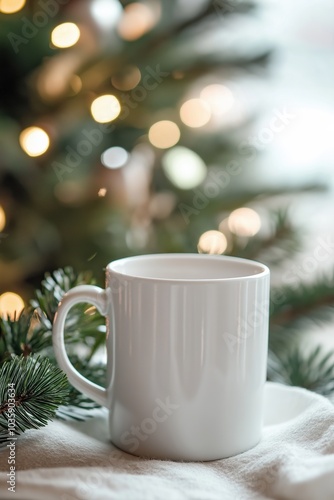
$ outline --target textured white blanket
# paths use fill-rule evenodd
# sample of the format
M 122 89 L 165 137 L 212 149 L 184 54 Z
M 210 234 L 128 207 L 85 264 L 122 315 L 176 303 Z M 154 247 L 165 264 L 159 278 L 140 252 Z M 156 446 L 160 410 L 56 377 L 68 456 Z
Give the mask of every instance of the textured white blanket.
M 45 429 L 27 432 L 16 444 L 16 493 L 8 491 L 8 448 L 0 452 L 0 499 L 40 500 L 187 500 L 234 500 L 253 499 L 334 500 L 334 407 L 325 399 L 305 390 L 266 383 L 266 412 L 263 439 L 257 447 L 236 457 L 212 462 L 200 463 L 179 463 L 167 461 L 140 459 L 119 451 L 109 443 L 105 410 L 101 410 L 97 416 L 85 422 L 75 423 L 52 422 Z

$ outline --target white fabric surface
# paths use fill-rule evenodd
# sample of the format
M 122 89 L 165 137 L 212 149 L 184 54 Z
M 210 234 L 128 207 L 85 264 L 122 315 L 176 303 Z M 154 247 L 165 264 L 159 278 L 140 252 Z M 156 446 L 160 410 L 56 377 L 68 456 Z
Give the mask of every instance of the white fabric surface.
M 266 411 L 263 438 L 258 446 L 236 457 L 211 462 L 189 463 L 141 459 L 119 451 L 108 440 L 106 411 L 101 410 L 97 416 L 85 422 L 73 423 L 54 421 L 42 430 L 29 431 L 17 441 L 16 450 L 17 468 L 15 493 L 7 491 L 8 453 L 6 449 L 0 452 L 0 499 L 40 500 L 198 500 L 253 499 L 334 500 L 334 406 L 325 399 L 305 390 L 266 383 Z

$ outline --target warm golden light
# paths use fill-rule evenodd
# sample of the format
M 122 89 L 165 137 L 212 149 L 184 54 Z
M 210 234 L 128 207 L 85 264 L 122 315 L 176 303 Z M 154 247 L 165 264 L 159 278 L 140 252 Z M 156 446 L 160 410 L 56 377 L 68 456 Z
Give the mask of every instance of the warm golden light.
M 187 148 L 179 146 L 176 146 L 166 152 L 162 159 L 163 170 L 170 181 L 177 187 L 181 189 L 192 189 L 199 185 L 205 179 L 207 172 L 207 168 L 201 157 L 193 151 Z
M 13 319 L 18 316 L 23 309 L 25 305 L 23 300 L 18 294 L 11 292 L 6 292 L 0 296 L 0 316 L 5 319 Z
M 120 104 L 117 98 L 113 95 L 102 95 L 94 100 L 91 106 L 91 113 L 96 122 L 105 123 L 113 121 L 120 114 L 121 108 Z
M 152 145 L 158 148 L 163 149 L 169 148 L 175 145 L 179 141 L 180 137 L 180 131 L 178 126 L 174 122 L 166 120 L 156 122 L 156 123 L 150 127 L 148 135 L 150 141 Z
M 0 233 L 5 228 L 6 222 L 6 216 L 3 208 L 0 205 Z
M 79 206 L 85 196 L 85 186 L 81 183 L 74 181 L 63 181 L 56 184 L 54 190 L 54 194 L 57 199 L 62 203 L 66 205 Z
M 98 196 L 101 197 L 105 197 L 107 193 L 107 189 L 105 188 L 100 188 L 98 192 Z
M 118 90 L 127 91 L 131 90 L 137 86 L 141 79 L 141 72 L 137 66 L 126 66 L 122 71 L 112 76 L 111 81 L 113 86 Z
M 258 233 L 261 227 L 261 220 L 258 214 L 252 209 L 246 207 L 242 207 L 233 211 L 230 215 L 228 219 L 228 226 L 231 232 L 239 236 L 251 237 Z
M 176 70 L 172 72 L 172 77 L 177 80 L 183 79 L 185 77 L 185 73 L 182 71 L 178 71 Z
M 23 8 L 26 3 L 26 0 L 0 0 L 0 12 L 6 14 L 10 14 L 15 13 L 19 11 Z
M 187 101 L 181 106 L 180 111 L 180 116 L 183 123 L 188 126 L 194 128 L 198 128 L 203 126 L 208 123 L 211 117 L 211 112 L 209 107 L 204 100 L 195 98 Z
M 229 232 L 228 223 L 228 219 L 226 216 L 220 223 L 218 227 L 219 231 L 226 234 Z
M 42 129 L 38 127 L 33 126 L 25 129 L 21 133 L 19 139 L 20 144 L 22 148 L 28 155 L 32 157 L 36 157 L 41 155 L 46 152 L 50 144 L 50 140 L 48 134 Z
M 80 31 L 78 27 L 75 23 L 67 22 L 55 27 L 51 34 L 51 40 L 53 45 L 58 48 L 67 48 L 72 46 L 76 44 L 80 37 Z
M 197 248 L 199 253 L 214 254 L 223 254 L 227 247 L 227 240 L 224 234 L 219 231 L 215 230 L 209 230 L 204 233 L 200 236 Z
M 82 88 L 82 82 L 81 78 L 77 75 L 73 75 L 70 80 L 70 85 L 71 89 L 73 92 L 75 94 L 79 93 Z
M 75 74 L 78 63 L 77 54 L 67 51 L 60 54 L 56 57 L 52 57 L 45 61 L 40 72 L 38 74 L 37 80 L 36 82 L 38 91 L 43 99 L 49 101 L 55 99 L 57 99 L 64 94 L 72 91 L 76 94 L 76 89 L 80 86 L 81 89 L 81 78 Z
M 134 2 L 125 6 L 123 14 L 118 26 L 118 33 L 125 41 L 133 41 L 139 38 L 149 31 L 156 23 L 157 17 L 152 8 L 143 3 Z
M 221 115 L 229 111 L 232 107 L 235 101 L 232 93 L 230 89 L 224 85 L 218 84 L 209 85 L 203 89 L 200 95 L 201 99 L 208 105 L 213 115 Z

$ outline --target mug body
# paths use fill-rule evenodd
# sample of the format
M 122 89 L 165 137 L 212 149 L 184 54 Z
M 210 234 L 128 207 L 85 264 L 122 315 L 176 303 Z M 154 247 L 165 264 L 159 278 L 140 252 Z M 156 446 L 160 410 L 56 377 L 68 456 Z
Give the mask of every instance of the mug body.
M 162 459 L 201 461 L 229 457 L 245 451 L 256 445 L 260 441 L 263 418 L 263 401 L 267 359 L 269 295 L 269 270 L 263 265 L 252 261 L 222 256 L 187 254 L 162 254 L 126 258 L 113 262 L 107 267 L 106 284 L 109 307 L 107 315 L 108 390 L 111 441 L 122 450 L 136 455 Z

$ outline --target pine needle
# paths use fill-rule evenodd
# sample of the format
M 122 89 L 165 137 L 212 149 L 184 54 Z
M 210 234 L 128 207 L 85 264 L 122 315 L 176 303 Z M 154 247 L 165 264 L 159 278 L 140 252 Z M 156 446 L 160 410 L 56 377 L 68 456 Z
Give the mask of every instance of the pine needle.
M 325 352 L 322 346 L 318 345 L 307 353 L 298 346 L 291 351 L 278 355 L 272 352 L 269 353 L 268 368 L 268 378 L 270 380 L 290 385 L 299 386 L 326 396 L 332 395 L 334 387 L 334 351 Z
M 35 357 L 31 355 L 26 358 L 22 356 L 14 356 L 3 364 L 0 371 L 0 443 L 4 443 L 9 438 L 9 431 L 8 420 L 10 417 L 15 419 L 15 425 L 14 434 L 17 435 L 22 433 L 29 429 L 36 429 L 45 426 L 49 421 L 55 417 L 55 413 L 57 409 L 66 399 L 68 392 L 68 383 L 65 374 L 57 367 L 52 364 L 47 358 Z M 15 394 L 13 403 L 8 393 L 12 394 L 12 390 Z M 11 409 L 14 403 L 14 409 Z

